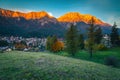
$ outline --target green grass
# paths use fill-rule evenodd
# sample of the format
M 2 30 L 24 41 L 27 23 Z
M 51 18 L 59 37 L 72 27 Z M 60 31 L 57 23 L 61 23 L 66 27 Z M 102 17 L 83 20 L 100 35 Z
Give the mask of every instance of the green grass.
M 47 53 L 35 52 L 29 52 L 11 51 L 13 52 L 9 52 L 1 53 L 0 56 L 0 80 L 120 80 L 120 69 L 109 67 L 104 65 L 78 59 L 56 55 Z M 68 54 L 63 54 L 66 55 Z
M 90 61 L 102 64 L 105 64 L 105 58 L 107 58 L 109 56 L 115 56 L 118 60 L 119 64 L 118 62 L 118 67 L 116 68 L 120 68 L 120 47 L 116 48 L 114 48 L 103 51 L 95 51 L 93 54 L 93 58 L 91 58 L 89 57 L 89 53 L 88 52 L 84 50 L 80 50 L 79 53 L 77 53 L 74 57 L 69 55 L 67 52 L 63 52 L 57 53 L 55 54 L 65 56 L 67 57 L 71 57 L 84 60 Z

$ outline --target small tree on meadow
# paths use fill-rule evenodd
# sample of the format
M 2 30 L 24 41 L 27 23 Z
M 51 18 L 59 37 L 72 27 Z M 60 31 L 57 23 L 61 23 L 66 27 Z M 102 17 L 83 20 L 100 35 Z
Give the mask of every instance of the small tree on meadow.
M 51 37 L 49 36 L 47 37 L 46 48 L 47 50 L 51 51 L 51 45 L 52 47 L 51 42 Z
M 91 59 L 93 55 L 93 53 L 95 42 L 95 31 L 94 18 L 92 17 L 89 24 L 90 24 L 90 27 L 88 29 L 88 36 L 87 45 L 90 56 Z
M 51 37 L 49 37 L 47 38 L 46 47 L 47 50 L 52 51 L 52 47 L 55 42 L 57 41 L 57 37 L 55 36 Z
M 78 32 L 76 28 L 78 28 L 72 24 L 68 30 L 67 29 L 66 38 L 66 48 L 67 52 L 73 56 L 75 56 L 75 55 L 78 51 L 78 46 L 77 41 L 78 43 L 77 39 L 78 41 L 77 37 L 78 37 L 77 31 Z
M 80 34 L 78 37 L 78 48 L 79 50 L 84 49 L 84 39 L 83 34 Z
M 52 51 L 54 52 L 58 52 L 63 50 L 64 48 L 64 43 L 61 41 L 57 40 L 52 46 Z

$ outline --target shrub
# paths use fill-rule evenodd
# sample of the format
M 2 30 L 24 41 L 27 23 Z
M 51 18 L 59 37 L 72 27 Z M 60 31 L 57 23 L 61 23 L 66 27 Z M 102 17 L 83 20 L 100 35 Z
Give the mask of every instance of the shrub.
M 53 52 L 57 52 L 63 50 L 64 48 L 64 43 L 60 41 L 57 40 L 54 44 L 53 43 L 52 50 Z
M 16 49 L 19 50 L 24 50 L 26 47 L 27 46 L 21 43 L 16 43 L 15 46 Z
M 114 56 L 109 56 L 105 58 L 105 63 L 106 65 L 115 67 L 118 66 L 118 61 L 116 57 Z
M 99 44 L 96 46 L 96 50 L 101 50 L 99 51 L 107 50 L 107 47 L 103 44 Z
M 88 50 L 89 45 L 88 40 L 85 40 L 85 49 Z

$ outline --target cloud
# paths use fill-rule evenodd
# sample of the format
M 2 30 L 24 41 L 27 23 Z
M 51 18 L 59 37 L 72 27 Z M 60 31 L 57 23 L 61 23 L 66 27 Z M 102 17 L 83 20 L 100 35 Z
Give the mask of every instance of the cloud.
M 20 12 L 24 13 L 33 12 L 37 12 L 35 10 L 25 9 L 11 9 L 11 10 Z M 47 13 L 51 16 L 52 16 L 54 15 L 50 12 Z
M 50 12 L 47 13 L 51 16 L 52 16 L 54 15 Z
M 34 10 L 26 9 L 11 9 L 9 10 L 16 11 L 24 13 L 32 12 Z
M 32 12 L 32 10 L 26 9 L 22 10 L 16 10 L 24 13 Z

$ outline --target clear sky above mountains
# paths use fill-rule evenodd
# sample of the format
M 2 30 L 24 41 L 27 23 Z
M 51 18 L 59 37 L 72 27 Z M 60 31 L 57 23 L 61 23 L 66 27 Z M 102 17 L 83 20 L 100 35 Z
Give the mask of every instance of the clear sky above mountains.
M 120 0 L 0 0 L 0 8 L 8 9 L 12 10 L 16 10 L 24 12 L 37 11 L 46 11 L 52 15 L 56 17 L 58 17 L 68 12 L 79 12 L 83 14 L 90 14 L 96 16 L 96 17 L 101 19 L 102 20 L 111 24 L 113 24 L 115 20 L 120 28 Z

